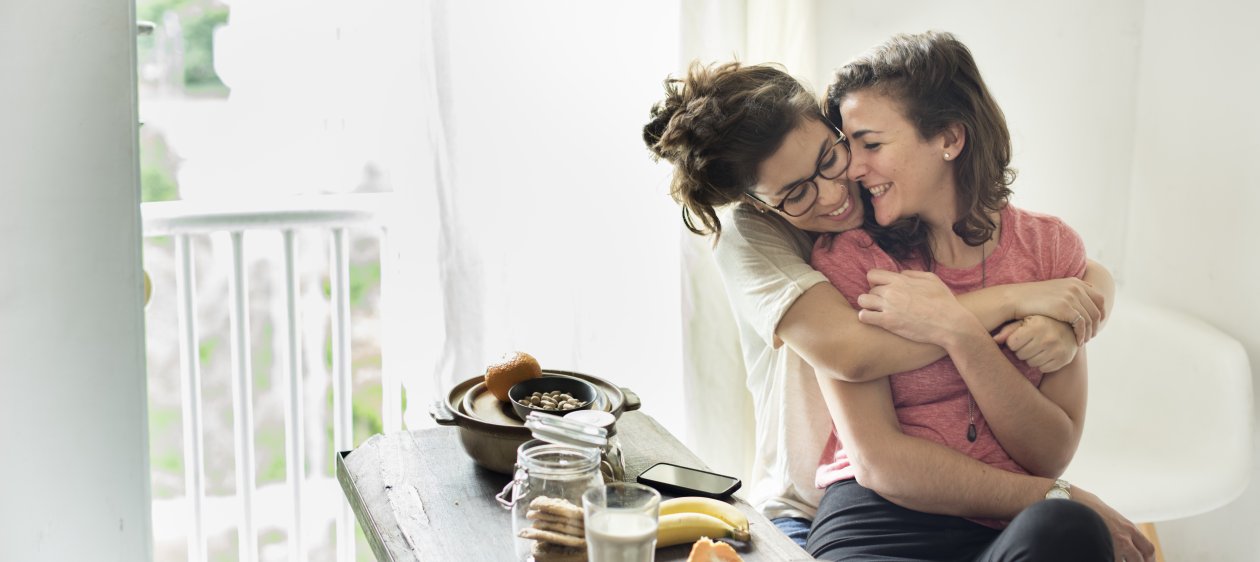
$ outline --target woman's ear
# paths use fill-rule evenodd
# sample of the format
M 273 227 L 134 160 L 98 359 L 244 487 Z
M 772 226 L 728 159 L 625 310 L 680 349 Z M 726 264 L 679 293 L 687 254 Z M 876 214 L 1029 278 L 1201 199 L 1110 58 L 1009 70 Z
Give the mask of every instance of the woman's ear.
M 951 160 L 957 157 L 962 151 L 966 143 L 966 129 L 961 123 L 955 122 L 947 126 L 941 134 L 942 138 L 942 142 L 943 156 L 945 160 Z
M 745 202 L 753 206 L 758 212 L 763 213 L 767 212 L 772 209 L 748 193 L 743 194 Z

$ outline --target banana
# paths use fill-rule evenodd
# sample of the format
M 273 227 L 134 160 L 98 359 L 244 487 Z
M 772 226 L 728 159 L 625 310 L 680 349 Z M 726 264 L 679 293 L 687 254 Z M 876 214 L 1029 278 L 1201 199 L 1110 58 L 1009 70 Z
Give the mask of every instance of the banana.
M 657 548 L 687 543 L 692 543 L 702 537 L 719 538 L 731 538 L 741 541 L 747 541 L 751 539 L 748 531 L 735 528 L 726 522 L 713 516 L 702 513 L 674 513 L 659 516 L 657 540 Z
M 734 505 L 724 501 L 703 497 L 692 496 L 675 498 L 663 501 L 659 505 L 659 512 L 661 516 L 677 513 L 701 513 L 713 516 L 724 521 L 734 528 L 747 531 L 749 527 L 749 519 Z

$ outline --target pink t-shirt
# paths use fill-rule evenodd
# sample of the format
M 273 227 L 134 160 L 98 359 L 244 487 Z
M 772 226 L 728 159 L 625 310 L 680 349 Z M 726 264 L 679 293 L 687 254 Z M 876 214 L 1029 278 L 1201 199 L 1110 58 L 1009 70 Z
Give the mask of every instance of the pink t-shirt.
M 999 444 L 978 408 L 974 408 L 977 437 L 974 443 L 967 440 L 969 393 L 951 358 L 946 357 L 922 368 L 890 376 L 891 393 L 898 419 L 904 434 L 940 443 L 990 465 L 1016 473 L 1027 473 Z M 1086 256 L 1080 236 L 1057 217 L 1020 210 L 1009 205 L 1001 211 L 999 245 L 985 261 L 984 275 L 988 286 L 1084 276 Z M 878 247 L 864 230 L 855 230 L 836 236 L 828 248 L 824 237 L 813 249 L 812 264 L 858 309 L 857 297 L 870 289 L 865 273 L 876 268 L 896 271 L 921 268 L 917 262 L 900 265 Z M 816 483 L 820 488 L 854 476 L 849 460 L 833 428 L 816 473 Z M 956 295 L 981 289 L 982 267 L 953 269 L 937 265 L 934 272 Z M 1003 346 L 1004 355 L 1036 386 L 1040 385 L 1042 375 Z

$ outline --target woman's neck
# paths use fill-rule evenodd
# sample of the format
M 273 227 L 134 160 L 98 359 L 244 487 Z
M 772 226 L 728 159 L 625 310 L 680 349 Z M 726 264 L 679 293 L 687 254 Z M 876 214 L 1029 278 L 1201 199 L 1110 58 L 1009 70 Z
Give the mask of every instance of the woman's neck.
M 929 241 L 934 261 L 944 267 L 961 269 L 977 266 L 985 256 L 996 248 L 1000 229 L 996 229 L 988 240 L 979 247 L 970 245 L 953 231 L 953 226 L 957 219 L 953 213 L 948 213 L 948 217 L 935 220 L 928 219 L 924 221 L 929 225 Z M 1000 224 L 1000 215 L 996 212 L 989 215 L 995 224 Z

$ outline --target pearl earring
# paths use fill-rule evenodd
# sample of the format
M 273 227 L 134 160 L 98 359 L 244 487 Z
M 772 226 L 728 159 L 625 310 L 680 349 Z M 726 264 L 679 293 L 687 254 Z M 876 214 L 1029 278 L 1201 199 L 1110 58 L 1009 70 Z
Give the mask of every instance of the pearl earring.
M 945 154 L 944 152 L 944 159 L 948 161 L 950 159 L 950 155 L 947 151 Z

